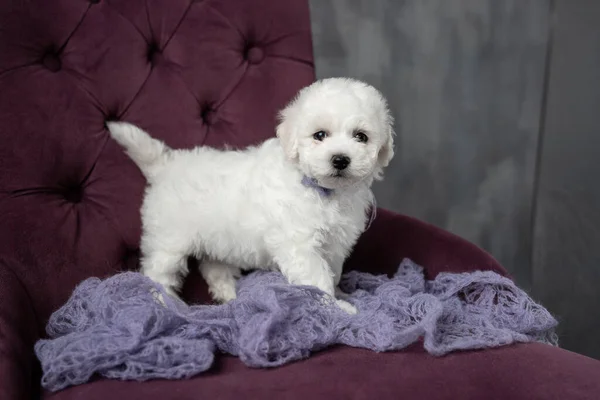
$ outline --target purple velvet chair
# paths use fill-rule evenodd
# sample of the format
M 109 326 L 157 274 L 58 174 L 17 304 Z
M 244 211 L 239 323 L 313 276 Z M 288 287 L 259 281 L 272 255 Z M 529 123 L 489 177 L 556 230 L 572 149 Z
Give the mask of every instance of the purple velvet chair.
M 56 400 L 79 399 L 257 399 L 600 399 L 600 362 L 541 344 L 518 345 L 494 350 L 457 353 L 440 358 L 429 357 L 418 345 L 397 353 L 377 354 L 370 351 L 339 347 L 318 353 L 307 360 L 271 370 L 250 369 L 233 357 L 219 357 L 212 371 L 188 380 L 133 382 L 100 379 L 52 394 L 40 389 L 40 370 L 33 353 L 33 343 L 43 335 L 48 316 L 66 300 L 77 283 L 91 276 L 106 277 L 121 270 L 137 268 L 140 231 L 139 209 L 145 183 L 139 171 L 107 133 L 105 120 L 119 119 L 138 124 L 173 147 L 248 145 L 273 135 L 276 111 L 314 77 L 308 7 L 306 0 L 1 0 L 0 11 L 0 399 L 52 398 Z M 346 267 L 389 273 L 407 256 L 426 267 L 429 278 L 442 271 L 492 270 L 506 273 L 489 255 L 459 238 L 417 220 L 380 210 L 373 226 L 364 234 Z M 188 301 L 207 301 L 207 289 L 191 262 L 192 273 L 184 288 Z

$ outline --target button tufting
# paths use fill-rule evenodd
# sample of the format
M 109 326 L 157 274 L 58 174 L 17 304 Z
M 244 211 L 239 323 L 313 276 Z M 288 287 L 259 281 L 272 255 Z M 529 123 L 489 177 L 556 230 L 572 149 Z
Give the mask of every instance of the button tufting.
M 254 64 L 260 63 L 264 59 L 265 55 L 264 51 L 262 48 L 254 46 L 250 46 L 246 51 L 245 58 L 249 63 Z
M 109 110 L 105 115 L 104 127 L 107 128 L 107 122 L 117 122 L 120 120 L 119 115 L 115 110 Z
M 147 53 L 147 57 L 148 61 L 152 63 L 156 63 L 157 59 L 157 56 L 161 54 L 161 50 L 156 42 L 151 42 L 148 47 Z
M 42 64 L 49 70 L 53 72 L 56 72 L 60 70 L 62 65 L 60 59 L 58 55 L 52 52 L 47 52 L 49 53 L 46 53 L 42 60 Z
M 138 264 L 140 256 L 140 252 L 139 249 L 126 248 L 122 258 L 123 268 L 126 270 L 134 270 L 138 269 Z
M 208 105 L 207 105 L 202 108 L 201 113 L 201 117 L 205 124 L 210 125 L 214 123 L 215 121 L 215 114 L 213 109 Z
M 71 203 L 79 203 L 82 201 L 83 195 L 83 189 L 82 187 L 78 185 L 79 186 L 70 186 L 63 188 L 62 193 L 63 196 L 65 200 Z

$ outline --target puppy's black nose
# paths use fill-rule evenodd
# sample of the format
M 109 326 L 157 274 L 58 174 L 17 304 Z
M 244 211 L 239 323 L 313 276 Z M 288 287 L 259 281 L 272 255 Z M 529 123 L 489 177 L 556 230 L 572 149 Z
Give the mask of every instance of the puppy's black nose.
M 339 155 L 334 155 L 332 158 L 332 164 L 335 169 L 339 170 L 343 170 L 349 166 L 350 162 L 350 158 L 344 155 L 343 155 L 337 154 Z

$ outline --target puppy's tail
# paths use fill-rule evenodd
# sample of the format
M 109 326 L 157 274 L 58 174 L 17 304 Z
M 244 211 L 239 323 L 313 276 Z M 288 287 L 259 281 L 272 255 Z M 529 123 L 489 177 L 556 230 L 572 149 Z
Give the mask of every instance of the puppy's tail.
M 148 180 L 151 180 L 162 168 L 167 160 L 167 156 L 171 149 L 162 142 L 151 137 L 143 130 L 131 124 L 123 122 L 107 122 L 107 126 L 111 135 L 119 144 L 125 148 L 126 152 L 129 156 L 137 165 Z

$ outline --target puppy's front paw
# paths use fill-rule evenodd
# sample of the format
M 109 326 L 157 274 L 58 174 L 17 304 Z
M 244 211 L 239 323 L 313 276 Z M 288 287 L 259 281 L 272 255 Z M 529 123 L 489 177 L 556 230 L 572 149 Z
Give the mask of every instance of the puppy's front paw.
M 344 292 L 338 287 L 336 287 L 335 290 L 335 297 L 338 299 L 342 299 L 344 300 L 351 296 L 348 293 Z
M 221 285 L 217 287 L 210 287 L 209 290 L 213 299 L 217 302 L 223 304 L 233 300 L 237 298 L 237 295 L 235 290 L 235 286 L 225 285 Z
M 347 313 L 352 315 L 357 314 L 357 310 L 356 307 L 344 300 L 336 299 L 336 303 L 341 309 Z
M 173 287 L 168 287 L 164 285 L 163 286 L 163 287 L 168 296 L 177 301 L 183 302 L 185 303 L 178 293 L 177 293 Z M 161 295 L 160 298 L 159 298 L 154 297 L 160 302 L 164 303 L 164 299 Z

